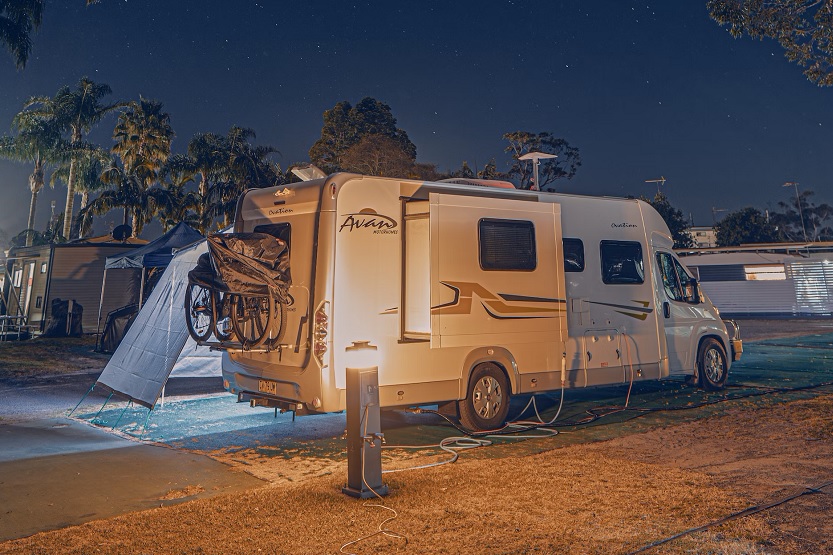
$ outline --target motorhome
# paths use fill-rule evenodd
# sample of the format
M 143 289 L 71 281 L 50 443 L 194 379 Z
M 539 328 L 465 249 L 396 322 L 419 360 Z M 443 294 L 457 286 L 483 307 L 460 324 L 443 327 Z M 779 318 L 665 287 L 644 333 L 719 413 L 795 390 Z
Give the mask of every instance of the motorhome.
M 735 329 L 730 334 L 715 308 L 673 252 L 669 230 L 659 214 L 645 201 L 516 190 L 504 183 L 470 180 L 464 184 L 372 177 L 343 173 L 290 185 L 246 191 L 237 204 L 235 233 L 278 229 L 288 245 L 290 284 L 284 303 L 279 343 L 248 349 L 222 342 L 224 387 L 243 401 L 304 413 L 344 411 L 347 368 L 378 368 L 380 406 L 401 407 L 435 404 L 457 412 L 463 425 L 472 430 L 495 429 L 507 419 L 509 396 L 688 375 L 706 389 L 723 388 L 732 361 L 738 359 L 743 348 Z

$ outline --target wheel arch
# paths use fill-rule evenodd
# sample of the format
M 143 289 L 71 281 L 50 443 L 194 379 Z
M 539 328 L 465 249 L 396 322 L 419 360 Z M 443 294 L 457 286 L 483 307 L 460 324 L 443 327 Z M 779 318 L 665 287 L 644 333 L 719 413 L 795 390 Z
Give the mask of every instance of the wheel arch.
M 696 349 L 693 354 L 693 377 L 696 381 L 700 379 L 700 373 L 699 360 L 700 350 L 704 342 L 708 339 L 713 339 L 717 341 L 722 348 L 727 372 L 729 371 L 731 364 L 731 358 L 726 339 L 713 330 L 709 330 L 698 339 Z
M 516 360 L 510 351 L 502 347 L 479 347 L 468 354 L 463 365 L 463 373 L 461 377 L 458 393 L 458 399 L 462 400 L 466 398 L 470 378 L 475 367 L 482 363 L 490 362 L 496 364 L 505 374 L 509 383 L 510 395 L 518 392 L 519 377 Z

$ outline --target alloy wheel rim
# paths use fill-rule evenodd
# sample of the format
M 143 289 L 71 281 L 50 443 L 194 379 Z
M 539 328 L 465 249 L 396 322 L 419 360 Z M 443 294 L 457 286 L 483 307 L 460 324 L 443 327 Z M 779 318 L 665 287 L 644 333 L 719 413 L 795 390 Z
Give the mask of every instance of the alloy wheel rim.
M 485 376 L 478 381 L 473 391 L 473 403 L 475 410 L 479 416 L 487 420 L 495 417 L 499 412 L 503 403 L 503 393 L 499 383 L 496 379 L 490 376 Z
M 716 349 L 712 348 L 707 351 L 705 359 L 705 370 L 708 378 L 711 382 L 718 383 L 721 381 L 724 371 L 724 366 L 722 354 Z

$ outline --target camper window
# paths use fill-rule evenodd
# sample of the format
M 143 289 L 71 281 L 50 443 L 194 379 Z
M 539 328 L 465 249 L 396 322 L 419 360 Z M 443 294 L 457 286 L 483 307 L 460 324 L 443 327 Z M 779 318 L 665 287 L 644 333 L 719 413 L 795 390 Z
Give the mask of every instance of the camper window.
M 604 284 L 640 284 L 644 282 L 643 256 L 640 243 L 627 241 L 601 241 L 600 246 L 602 278 Z
M 572 238 L 563 238 L 564 264 L 564 272 L 581 272 L 585 269 L 584 248 L 583 243 L 580 239 Z
M 480 219 L 479 224 L 479 239 L 480 261 L 481 269 L 486 270 L 532 271 L 537 268 L 537 258 L 534 227 L 532 221 L 500 219 Z

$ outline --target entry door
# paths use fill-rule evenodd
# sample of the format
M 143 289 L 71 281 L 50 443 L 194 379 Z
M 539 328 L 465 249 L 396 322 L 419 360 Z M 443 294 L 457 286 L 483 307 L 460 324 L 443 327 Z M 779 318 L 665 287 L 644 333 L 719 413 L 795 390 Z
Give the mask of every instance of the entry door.
M 403 335 L 407 339 L 429 339 L 431 330 L 430 325 L 430 268 L 429 201 L 410 201 L 405 204 L 404 231 L 404 259 L 403 270 L 404 276 L 402 322 Z
M 658 286 L 662 303 L 658 308 L 661 312 L 660 317 L 665 331 L 670 373 L 688 372 L 693 368 L 692 337 L 693 329 L 697 319 L 693 312 L 692 306 L 686 301 L 686 287 L 690 280 L 690 277 L 680 263 L 669 252 L 657 252 L 656 261 L 658 268 L 658 275 L 661 282 Z

